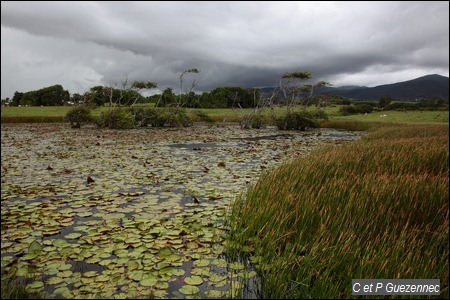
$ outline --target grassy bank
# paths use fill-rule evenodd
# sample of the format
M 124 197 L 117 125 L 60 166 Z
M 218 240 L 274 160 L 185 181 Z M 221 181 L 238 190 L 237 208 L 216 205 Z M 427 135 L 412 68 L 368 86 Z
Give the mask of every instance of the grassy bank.
M 358 278 L 390 278 L 441 279 L 441 297 L 448 298 L 449 215 L 448 192 L 449 185 L 448 148 L 448 125 L 396 125 L 379 128 L 357 142 L 336 147 L 323 148 L 309 157 L 299 158 L 262 176 L 258 183 L 250 189 L 246 196 L 235 202 L 231 216 L 232 232 L 231 250 L 238 248 L 254 252 L 253 259 L 261 261 L 258 268 L 262 279 L 262 298 L 351 298 L 351 280 Z

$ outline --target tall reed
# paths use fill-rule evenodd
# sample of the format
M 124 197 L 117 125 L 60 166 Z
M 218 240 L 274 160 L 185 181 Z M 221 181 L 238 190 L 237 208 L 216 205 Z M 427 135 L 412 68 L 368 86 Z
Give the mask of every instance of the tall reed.
M 436 125 L 408 125 L 380 128 L 364 137 L 359 141 L 348 144 L 323 148 L 308 157 L 299 158 L 263 175 L 256 185 L 249 190 L 246 195 L 235 202 L 231 217 L 231 228 L 232 244 L 252 245 L 255 250 L 254 255 L 262 259 L 258 267 L 262 282 L 262 298 L 351 298 L 351 279 L 364 278 L 441 279 L 441 297 L 448 298 L 449 212 L 448 196 L 449 174 L 448 126 Z

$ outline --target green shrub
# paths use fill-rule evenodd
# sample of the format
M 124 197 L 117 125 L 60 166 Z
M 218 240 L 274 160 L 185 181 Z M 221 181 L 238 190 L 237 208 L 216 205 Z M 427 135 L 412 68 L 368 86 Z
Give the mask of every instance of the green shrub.
M 319 109 L 313 112 L 311 112 L 311 116 L 315 119 L 320 120 L 328 120 L 329 118 L 327 114 L 324 110 Z
M 74 107 L 66 113 L 65 120 L 69 121 L 72 128 L 80 128 L 83 123 L 89 122 L 93 121 L 93 118 L 91 114 L 91 110 L 86 106 L 80 105 Z
M 304 111 L 297 112 L 291 112 L 279 117 L 275 118 L 275 124 L 279 130 L 300 130 L 304 131 L 307 128 L 319 128 L 319 123 L 315 119 L 311 112 Z
M 107 127 L 113 129 L 129 129 L 134 128 L 134 121 L 132 113 L 128 109 L 120 108 L 113 108 L 112 110 L 101 113 L 96 123 L 101 127 Z
M 132 115 L 134 127 L 144 127 L 148 125 L 148 120 L 145 109 L 143 107 L 137 106 L 132 106 L 134 107 L 129 107 L 125 109 Z
M 255 114 L 251 120 L 251 127 L 254 128 L 261 129 L 259 128 L 264 128 L 266 127 L 268 123 L 268 119 L 264 114 L 261 113 Z
M 359 104 L 355 105 L 353 104 L 351 105 L 346 105 L 341 107 L 339 111 L 343 115 L 361 114 L 370 113 L 373 111 L 373 106 L 372 106 L 368 104 Z
M 185 109 L 178 107 L 167 107 L 162 110 L 162 114 L 159 115 L 158 124 L 164 124 L 164 126 L 175 127 L 182 127 L 180 126 L 186 127 L 190 126 L 192 124 L 192 120 L 191 119 L 187 114 Z

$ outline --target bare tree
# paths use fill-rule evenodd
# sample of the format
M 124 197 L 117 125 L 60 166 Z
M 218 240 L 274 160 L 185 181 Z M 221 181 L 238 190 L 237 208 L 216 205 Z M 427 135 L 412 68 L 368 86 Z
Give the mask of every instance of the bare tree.
M 275 96 L 275 92 L 272 92 L 272 95 L 269 97 L 258 88 L 253 88 L 253 107 L 249 114 L 241 107 L 237 91 L 233 97 L 232 96 L 233 102 L 232 107 L 234 114 L 240 118 L 240 124 L 242 129 L 249 129 L 252 127 L 261 127 L 262 124 L 256 124 L 256 118 L 259 118 L 260 122 L 264 117 L 265 119 L 264 113 L 266 108 L 271 107 L 273 110 L 273 100 Z
M 110 110 L 117 105 L 122 106 L 126 105 L 129 106 L 133 106 L 142 95 L 138 92 L 141 91 L 139 90 L 157 88 L 157 83 L 153 82 L 135 81 L 131 83 L 127 80 L 128 78 L 121 82 L 121 87 L 117 90 L 118 82 L 112 82 L 107 86 L 107 90 L 109 99 L 109 104 Z
M 187 69 L 184 71 L 182 73 L 179 77 L 180 81 L 180 89 L 179 100 L 177 104 L 178 107 L 183 107 L 187 102 L 189 98 L 189 96 L 195 86 L 196 86 L 195 79 L 193 80 L 190 88 L 188 92 L 187 93 L 188 96 L 184 102 L 182 101 L 183 89 L 183 76 L 187 74 L 188 73 L 199 73 L 200 71 L 199 69 L 195 68 L 189 68 L 191 69 Z
M 106 89 L 109 100 L 109 115 L 108 122 L 110 123 L 114 109 L 118 106 L 122 106 L 126 105 L 129 106 L 133 106 L 142 96 L 139 92 L 139 90 L 157 88 L 157 83 L 153 82 L 137 81 L 133 81 L 131 84 L 126 77 L 126 79 L 120 83 L 120 87 L 121 88 L 117 89 L 118 83 L 113 81 L 110 82 Z M 111 123 L 107 125 L 111 128 Z

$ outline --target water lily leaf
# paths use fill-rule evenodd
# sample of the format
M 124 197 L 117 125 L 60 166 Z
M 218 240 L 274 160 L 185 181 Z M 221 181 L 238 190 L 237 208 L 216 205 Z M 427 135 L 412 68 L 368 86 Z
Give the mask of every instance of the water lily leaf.
M 224 286 L 228 284 L 227 280 L 222 280 L 224 281 L 217 282 L 216 281 L 214 285 L 218 288 L 224 287 Z
M 70 270 L 67 270 L 60 272 L 56 275 L 59 277 L 65 278 L 69 277 L 74 273 Z
M 42 246 L 39 242 L 35 241 L 33 241 L 30 245 L 28 249 L 28 253 L 31 254 L 40 254 L 42 251 Z
M 40 230 L 36 230 L 32 232 L 31 231 L 30 235 L 36 237 L 41 237 L 43 236 L 43 232 Z
M 138 269 L 139 267 L 139 263 L 136 261 L 128 261 L 127 260 L 126 265 L 129 270 Z
M 188 285 L 199 285 L 203 283 L 203 279 L 199 276 L 193 276 L 189 277 L 185 277 L 184 280 Z
M 52 243 L 54 246 L 59 248 L 67 246 L 67 244 L 68 244 L 66 240 L 61 239 L 57 239 L 52 242 Z
M 91 212 L 82 212 L 77 214 L 79 215 L 77 216 L 82 217 L 88 217 L 93 215 L 93 213 Z
M 66 292 L 69 291 L 68 287 L 64 286 L 60 287 L 59 287 L 54 290 L 54 294 L 64 295 L 62 294 Z
M 45 276 L 46 275 L 55 275 L 60 271 L 56 268 L 51 268 L 44 271 Z
M 82 277 L 89 278 L 95 277 L 98 276 L 98 272 L 96 271 L 86 271 L 88 272 L 84 272 L 82 275 Z
M 1 245 L 1 250 L 7 249 L 8 248 L 12 246 L 14 244 L 10 242 L 2 242 Z
M 161 269 L 166 268 L 170 266 L 168 263 L 164 262 L 158 262 L 154 268 L 159 271 L 159 270 L 163 270 Z
M 155 277 L 149 277 L 151 278 L 146 278 L 141 280 L 140 283 L 143 286 L 147 287 L 154 286 L 157 282 L 157 278 Z
M 217 258 L 212 260 L 212 264 L 221 268 L 226 268 L 228 263 L 227 262 L 225 259 L 221 258 Z
M 130 270 L 131 278 L 136 281 L 141 281 L 143 277 L 144 272 L 141 270 L 132 270 L 131 272 Z
M 26 260 L 24 261 L 31 260 L 32 260 L 36 258 L 37 256 L 38 258 L 38 254 L 34 253 L 30 254 L 26 254 L 21 257 L 21 260 Z
M 60 283 L 63 282 L 64 279 L 60 277 L 52 277 L 45 282 L 50 285 L 55 285 Z
M 42 251 L 47 252 L 52 252 L 57 249 L 56 247 L 52 246 L 45 246 L 47 247 L 43 247 L 42 250 Z
M 74 231 L 79 231 L 84 232 L 88 230 L 89 228 L 89 226 L 81 225 L 83 226 L 78 226 L 74 227 Z
M 209 277 L 209 281 L 212 282 L 216 283 L 219 282 L 223 281 L 227 279 L 227 276 L 223 276 L 216 273 L 211 273 L 211 275 Z
M 195 261 L 194 261 L 193 265 L 196 266 L 201 267 L 205 267 L 210 265 L 210 260 L 206 259 L 200 259 Z
M 173 254 L 169 255 L 166 257 L 165 258 L 166 261 L 170 263 L 178 261 L 182 259 L 182 257 L 176 254 Z
M 27 288 L 32 289 L 42 289 L 44 287 L 44 283 L 41 281 L 36 281 L 32 283 L 27 285 Z
M 161 249 L 158 254 L 160 257 L 165 258 L 170 256 L 174 254 L 173 251 L 169 248 L 163 248 L 165 249 Z
M 17 268 L 15 272 L 15 275 L 18 276 L 29 276 L 27 275 L 31 272 L 26 264 L 17 264 L 16 266 Z
M 200 290 L 197 286 L 187 285 L 183 285 L 178 291 L 183 294 L 188 295 L 194 295 L 200 292 Z
M 79 254 L 80 257 L 84 258 L 88 258 L 94 255 L 93 254 L 91 251 L 87 249 L 83 249 Z
M 64 236 L 67 239 L 76 239 L 80 237 L 81 236 L 83 235 L 79 233 L 71 233 Z
M 156 283 L 154 287 L 157 289 L 165 290 L 169 288 L 169 283 L 167 282 L 160 282 Z
M 226 295 L 226 291 L 214 290 L 206 290 L 204 294 L 208 299 L 221 298 L 225 296 Z
M 177 276 L 181 276 L 185 274 L 185 270 L 181 269 L 173 269 L 172 272 L 173 275 Z
M 97 276 L 95 279 L 95 281 L 100 282 L 106 282 L 110 280 L 110 276 L 106 275 L 102 275 L 104 274 Z
M 81 282 L 85 285 L 93 283 L 95 280 L 96 279 L 92 278 L 82 277 L 81 280 Z

